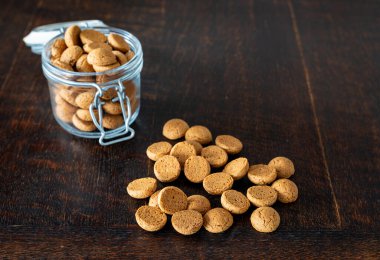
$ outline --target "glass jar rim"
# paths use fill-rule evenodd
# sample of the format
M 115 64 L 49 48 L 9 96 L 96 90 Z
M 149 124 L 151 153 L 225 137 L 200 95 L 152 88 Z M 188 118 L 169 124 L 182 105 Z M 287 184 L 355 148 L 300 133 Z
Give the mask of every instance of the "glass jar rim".
M 112 74 L 116 74 L 124 70 L 128 70 L 133 71 L 139 68 L 143 60 L 143 53 L 141 44 L 137 37 L 127 31 L 118 28 L 110 27 L 84 27 L 80 29 L 91 29 L 100 31 L 108 33 L 116 33 L 122 36 L 130 45 L 135 54 L 133 58 L 129 61 L 122 65 L 113 69 L 101 72 L 82 72 L 70 71 L 54 66 L 51 62 L 50 57 L 48 57 L 48 50 L 55 40 L 64 36 L 64 32 L 63 32 L 49 40 L 44 46 L 41 57 L 42 61 L 42 66 L 45 66 L 47 70 L 55 72 L 59 74 L 63 74 L 69 77 L 78 77 L 99 76 Z

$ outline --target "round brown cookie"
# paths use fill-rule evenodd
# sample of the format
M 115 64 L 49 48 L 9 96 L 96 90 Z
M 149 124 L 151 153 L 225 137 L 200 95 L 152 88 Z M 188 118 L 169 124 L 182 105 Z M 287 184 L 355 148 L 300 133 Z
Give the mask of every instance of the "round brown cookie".
M 118 62 L 115 63 L 110 65 L 103 66 L 97 65 L 93 65 L 94 70 L 97 72 L 102 72 L 114 69 L 120 66 L 120 63 Z
M 63 52 L 67 47 L 64 40 L 65 39 L 59 38 L 54 41 L 54 42 L 51 46 L 51 57 L 56 58 L 60 58 L 60 57 Z
M 149 199 L 148 205 L 150 206 L 159 208 L 158 203 L 158 197 L 159 193 L 161 190 L 162 189 L 158 190 L 151 195 Z
M 123 125 L 124 124 L 124 120 L 122 116 L 120 115 L 115 115 L 105 114 L 103 117 L 103 122 L 102 124 L 104 128 L 111 129 L 115 129 Z
M 203 225 L 207 231 L 211 232 L 212 233 L 220 233 L 225 231 L 231 227 L 233 223 L 233 217 L 230 212 L 226 210 L 223 208 L 214 208 L 210 210 L 203 216 Z
M 87 53 L 89 53 L 94 50 L 98 48 L 108 49 L 108 50 L 112 51 L 112 47 L 109 45 L 105 43 L 101 42 L 90 42 L 84 45 L 83 46 L 83 50 Z
M 229 154 L 236 154 L 240 152 L 243 148 L 243 146 L 242 142 L 238 139 L 230 135 L 218 135 L 215 140 L 215 144 L 223 149 Z
M 118 51 L 112 51 L 113 53 L 116 57 L 118 62 L 122 65 L 126 63 L 128 61 L 127 58 L 122 52 Z
M 210 174 L 211 170 L 210 164 L 208 162 L 204 157 L 200 156 L 191 156 L 185 161 L 184 168 L 184 173 L 186 178 L 190 181 L 194 183 L 201 183 L 206 176 Z
M 163 141 L 159 142 L 157 142 L 152 144 L 147 148 L 146 153 L 148 158 L 154 161 L 156 161 L 161 157 L 169 154 L 172 148 L 172 146 L 170 143 Z
M 275 231 L 278 227 L 280 223 L 280 217 L 277 211 L 274 209 L 270 207 L 260 207 L 253 211 L 253 212 L 250 218 L 253 228 L 258 231 L 267 233 Z
M 143 229 L 147 231 L 153 232 L 162 229 L 165 225 L 167 221 L 167 217 L 165 213 L 161 212 L 161 210 L 155 207 L 148 206 L 144 205 L 145 206 L 142 206 L 136 211 L 135 216 L 137 224 Z
M 72 122 L 75 127 L 82 131 L 86 132 L 90 132 L 96 130 L 96 127 L 93 122 L 88 121 L 84 121 L 78 118 L 76 114 L 74 114 L 72 118 Z
M 81 31 L 81 29 L 76 25 L 72 25 L 66 29 L 64 36 L 64 39 L 66 46 L 70 47 L 76 45 L 80 45 L 80 42 L 79 35 Z
M 203 148 L 203 146 L 199 143 L 195 141 L 185 141 L 187 142 L 194 146 L 197 155 L 201 155 L 201 152 Z
M 292 181 L 288 179 L 278 179 L 272 184 L 272 188 L 276 190 L 278 194 L 278 200 L 283 203 L 290 203 L 296 201 L 298 197 L 298 189 L 295 183 Z
M 57 104 L 57 106 L 55 108 L 55 112 L 57 117 L 62 121 L 68 123 L 72 123 L 72 118 L 75 113 L 77 108 L 71 105 L 64 101 L 63 102 L 65 103 Z
M 130 46 L 129 45 L 122 36 L 119 35 L 114 33 L 110 33 L 108 36 L 108 42 L 112 47 L 114 49 L 120 51 L 124 53 L 129 51 L 130 50 Z
M 223 207 L 224 208 L 234 214 L 242 214 L 246 212 L 249 208 L 250 204 L 250 202 L 244 194 L 238 191 L 234 190 L 226 190 L 228 191 L 224 191 L 221 197 L 221 203 Z
M 81 47 L 77 46 L 71 46 L 69 47 L 63 51 L 60 57 L 60 61 L 64 63 L 71 65 L 69 66 L 74 66 L 83 53 L 83 51 Z
M 64 103 L 68 103 L 58 94 L 59 90 L 57 90 L 57 94 L 55 94 L 54 99 L 56 104 L 59 105 L 63 104 Z
M 94 72 L 93 66 L 87 62 L 87 54 L 83 54 L 77 61 L 76 64 L 76 68 L 78 72 Z
M 273 167 L 276 169 L 278 178 L 288 178 L 292 176 L 294 174 L 295 170 L 293 162 L 289 159 L 285 157 L 274 157 L 268 164 L 268 165 Z
M 70 71 L 74 71 L 72 67 L 73 66 L 71 66 L 68 64 L 60 61 L 60 60 L 57 59 L 53 61 L 52 64 L 57 67 L 61 69 L 67 70 Z
M 61 88 L 58 93 L 62 99 L 63 99 L 68 103 L 73 106 L 77 107 L 77 105 L 75 101 L 76 96 L 77 98 L 78 92 L 72 90 Z
M 126 56 L 128 61 L 130 61 L 135 55 L 135 53 L 131 50 L 130 50 L 125 54 Z
M 89 110 L 83 109 L 78 109 L 76 112 L 77 117 L 82 120 L 84 121 L 88 121 L 92 122 L 93 121 Z M 97 120 L 99 120 L 98 110 L 94 110 L 94 114 Z
M 201 155 L 209 162 L 212 167 L 216 168 L 224 166 L 227 162 L 228 160 L 228 156 L 226 152 L 221 148 L 215 145 L 209 145 L 211 146 L 204 147 L 201 152 Z
M 107 41 L 107 37 L 102 33 L 98 31 L 90 29 L 86 30 L 84 30 L 79 34 L 81 42 L 84 44 L 86 44 L 92 42 L 103 42 L 103 43 Z
M 109 65 L 114 64 L 117 62 L 116 57 L 112 52 L 112 51 L 107 49 L 101 48 L 97 48 L 90 52 L 87 57 L 87 60 L 89 64 L 99 66 L 105 66 Z
M 277 176 L 275 168 L 272 167 L 267 165 L 261 164 L 256 164 L 258 165 L 253 165 L 249 167 L 248 173 L 248 177 L 251 182 L 258 185 L 264 185 L 272 183 L 276 178 Z
M 206 191 L 210 194 L 215 195 L 220 195 L 225 191 L 231 189 L 233 184 L 233 179 L 230 175 L 226 173 L 221 172 L 219 173 L 214 173 L 209 175 L 204 178 L 203 182 L 203 186 Z
M 249 167 L 248 159 L 244 157 L 241 157 L 231 161 L 224 167 L 223 172 L 230 174 L 233 178 L 234 180 L 238 180 L 242 178 L 247 174 Z
M 164 125 L 163 128 L 162 135 L 171 140 L 175 140 L 183 137 L 188 129 L 189 129 L 189 125 L 184 120 L 175 118 L 175 119 L 168 120 Z
M 95 93 L 94 91 L 88 91 L 86 92 L 80 93 L 75 99 L 75 104 L 76 102 L 77 106 L 83 109 L 89 109 L 90 106 L 93 101 L 94 101 Z
M 195 141 L 203 145 L 210 143 L 212 140 L 212 135 L 210 131 L 207 127 L 199 125 L 195 125 L 197 126 L 193 126 L 186 131 L 185 137 L 186 141 Z
M 196 155 L 196 151 L 194 146 L 189 143 L 185 141 L 177 143 L 173 146 L 170 152 L 170 155 L 175 156 L 178 160 L 180 162 L 181 166 L 184 165 L 185 161 L 191 156 L 195 156 Z
M 142 178 L 136 179 L 128 184 L 127 189 L 128 194 L 132 197 L 138 199 L 144 199 L 149 197 L 156 191 L 157 187 L 157 180 L 153 178 L 149 177 L 144 177 L 146 178 Z
M 271 206 L 277 201 L 277 195 L 278 197 L 276 190 L 269 186 L 264 185 L 262 186 L 253 186 L 247 189 L 247 197 L 249 200 L 253 205 L 258 207 Z
M 110 100 L 111 101 L 106 101 L 104 105 L 103 106 L 104 111 L 109 114 L 113 115 L 117 115 L 122 114 L 122 108 L 119 101 L 114 102 Z M 123 106 L 126 107 L 126 105 Z
M 162 189 L 158 196 L 158 204 L 160 209 L 165 213 L 171 215 L 178 211 L 185 210 L 187 207 L 187 197 L 185 193 L 180 189 L 174 186 L 169 186 Z
M 198 211 L 199 212 L 203 215 L 204 214 L 211 209 L 211 205 L 209 200 L 205 197 L 201 195 L 192 195 L 187 198 L 188 204 L 188 205 L 187 209 L 192 210 Z
M 176 157 L 169 155 L 164 155 L 157 160 L 154 165 L 154 173 L 157 179 L 162 182 L 171 182 L 175 180 L 179 177 L 181 171 L 181 167 Z
M 175 230 L 179 233 L 183 235 L 191 235 L 199 231 L 201 228 L 203 224 L 203 219 L 202 214 L 197 211 L 191 210 L 183 210 L 174 213 L 171 219 L 172 225 Z

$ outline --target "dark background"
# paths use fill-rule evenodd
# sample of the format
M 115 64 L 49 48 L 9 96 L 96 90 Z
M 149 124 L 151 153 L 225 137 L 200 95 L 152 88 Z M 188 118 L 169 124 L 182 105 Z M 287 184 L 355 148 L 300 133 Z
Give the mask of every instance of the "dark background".
M 246 1 L 3 1 L 0 10 L 0 216 L 0 255 L 6 257 L 46 257 L 51 258 L 90 257 L 107 258 L 129 256 L 149 257 L 245 258 L 310 257 L 375 258 L 380 256 L 379 188 L 380 184 L 380 1 L 268 1 L 262 0 Z M 250 212 L 236 217 L 234 226 L 223 234 L 212 234 L 203 230 L 190 238 L 179 235 L 168 224 L 163 231 L 151 234 L 140 229 L 134 221 L 134 211 L 146 202 L 133 200 L 125 192 L 126 183 L 138 177 L 153 176 L 152 164 L 145 155 L 146 146 L 162 139 L 161 130 L 164 121 L 178 116 L 193 124 L 207 125 L 215 135 L 227 133 L 239 137 L 245 145 L 242 155 L 247 156 L 251 164 L 268 162 L 273 157 L 281 155 L 291 158 L 297 167 L 293 179 L 299 186 L 300 196 L 297 202 L 287 205 L 276 203 L 275 207 L 281 215 L 281 225 L 275 233 L 262 234 L 253 230 L 249 222 Z M 142 41 L 145 62 L 142 74 L 142 105 L 140 114 L 133 126 L 137 134 L 132 141 L 105 147 L 99 146 L 96 140 L 84 140 L 66 133 L 53 119 L 47 85 L 41 70 L 40 57 L 31 53 L 21 39 L 35 27 L 44 24 L 83 19 L 100 19 L 109 25 L 130 31 Z M 189 194 L 205 194 L 200 185 L 192 185 L 183 178 L 173 183 L 182 187 Z M 251 184 L 242 180 L 233 187 L 244 190 Z M 220 205 L 217 197 L 212 197 L 213 207 Z

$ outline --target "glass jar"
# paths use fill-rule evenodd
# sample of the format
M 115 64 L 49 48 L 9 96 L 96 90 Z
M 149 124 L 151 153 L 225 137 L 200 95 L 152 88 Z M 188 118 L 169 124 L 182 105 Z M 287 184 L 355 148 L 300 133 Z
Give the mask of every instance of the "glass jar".
M 130 126 L 138 116 L 140 108 L 141 82 L 140 74 L 143 66 L 143 54 L 141 45 L 138 39 L 128 32 L 120 29 L 109 27 L 87 27 L 84 29 L 93 29 L 101 32 L 106 35 L 113 33 L 120 35 L 127 41 L 135 55 L 126 63 L 114 69 L 102 72 L 75 72 L 61 69 L 55 66 L 51 63 L 50 54 L 51 46 L 56 39 L 65 37 L 63 32 L 49 40 L 45 45 L 42 51 L 42 69 L 48 83 L 50 93 L 52 109 L 55 118 L 59 125 L 71 134 L 85 138 L 98 138 L 101 145 L 107 145 L 133 138 L 135 132 Z M 75 101 L 77 97 L 81 98 L 92 99 L 91 103 L 88 109 L 79 107 Z

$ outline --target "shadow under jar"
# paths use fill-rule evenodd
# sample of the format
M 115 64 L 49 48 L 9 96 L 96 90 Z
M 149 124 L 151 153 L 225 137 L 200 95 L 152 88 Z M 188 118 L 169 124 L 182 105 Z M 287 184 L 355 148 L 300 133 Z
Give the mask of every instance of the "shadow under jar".
M 42 70 L 48 82 L 52 108 L 56 120 L 65 130 L 74 135 L 85 138 L 98 138 L 101 145 L 107 145 L 133 138 L 135 132 L 130 126 L 137 118 L 140 108 L 141 79 L 140 75 L 143 65 L 143 54 L 141 45 L 138 39 L 127 31 L 111 27 L 103 28 L 92 27 L 87 29 L 93 29 L 103 33 L 107 36 L 111 33 L 117 34 L 123 37 L 130 46 L 130 48 L 135 54 L 133 58 L 126 63 L 114 69 L 102 72 L 75 72 L 62 69 L 55 66 L 51 63 L 51 46 L 57 38 L 63 38 L 63 33 L 58 35 L 49 41 L 44 47 L 42 54 Z M 88 106 L 82 107 L 78 106 L 76 98 L 82 98 L 88 101 Z M 78 115 L 82 118 L 78 121 Z

